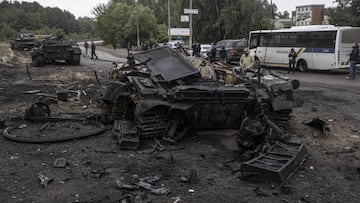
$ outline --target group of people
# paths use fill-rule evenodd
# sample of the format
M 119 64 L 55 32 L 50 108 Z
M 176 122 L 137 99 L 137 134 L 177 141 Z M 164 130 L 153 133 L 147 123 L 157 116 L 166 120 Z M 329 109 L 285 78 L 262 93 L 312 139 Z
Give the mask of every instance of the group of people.
M 95 55 L 96 59 L 98 59 L 98 57 L 95 52 L 96 48 L 96 46 L 94 42 L 95 41 L 91 41 L 91 46 L 90 44 L 91 52 L 91 59 L 93 59 Z M 89 45 L 87 41 L 85 41 L 84 44 L 86 54 L 87 56 L 88 52 Z
M 349 61 L 350 61 L 349 76 L 345 79 L 355 79 L 356 73 L 356 64 L 359 63 L 360 58 L 359 53 L 359 45 L 355 42 L 352 47 L 352 52 L 351 50 Z M 243 53 L 240 59 L 239 64 L 241 69 L 245 72 L 247 72 L 253 68 L 255 60 L 253 56 L 249 54 L 249 49 L 244 47 Z M 288 55 L 289 60 L 288 73 L 294 73 L 296 67 L 296 63 L 297 53 L 294 48 L 291 48 Z M 200 57 L 201 47 L 199 43 L 195 42 L 192 46 L 193 53 L 191 54 L 194 56 Z M 216 60 L 216 48 L 214 43 L 211 48 L 210 54 L 210 61 L 213 62 Z M 95 58 L 98 59 L 98 57 L 95 52 L 96 48 L 94 41 L 91 41 L 90 47 L 91 49 L 91 59 Z M 219 52 L 221 58 L 223 62 L 226 62 L 226 57 L 227 53 L 224 45 Z M 84 44 L 86 54 L 87 56 L 88 52 L 89 45 L 86 40 Z M 128 54 L 131 49 L 131 45 L 130 41 L 127 45 Z M 116 45 L 113 41 L 113 47 L 116 51 Z M 250 73 L 245 74 L 250 76 Z

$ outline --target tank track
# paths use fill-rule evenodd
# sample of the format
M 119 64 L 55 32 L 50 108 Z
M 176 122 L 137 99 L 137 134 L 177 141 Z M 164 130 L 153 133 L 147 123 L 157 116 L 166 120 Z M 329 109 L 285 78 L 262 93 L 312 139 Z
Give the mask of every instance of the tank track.
M 136 121 L 140 136 L 143 138 L 147 138 L 160 137 L 164 136 L 165 132 L 166 131 L 168 122 L 167 121 L 166 114 L 160 111 L 152 110 L 141 114 L 137 116 Z

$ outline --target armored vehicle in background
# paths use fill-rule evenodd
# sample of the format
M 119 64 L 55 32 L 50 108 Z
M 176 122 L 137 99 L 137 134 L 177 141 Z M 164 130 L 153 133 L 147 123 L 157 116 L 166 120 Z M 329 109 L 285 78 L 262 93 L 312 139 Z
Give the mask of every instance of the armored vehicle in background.
M 59 37 L 52 37 L 38 41 L 34 47 L 31 52 L 32 63 L 36 66 L 43 66 L 47 63 L 54 62 L 58 60 L 65 60 L 66 64 L 73 65 L 80 65 L 80 60 L 81 50 L 79 46 L 74 43 L 70 40 Z
M 258 76 L 250 79 L 240 77 L 228 70 L 212 70 L 216 72 L 216 77 L 202 76 L 201 64 L 197 68 L 191 64 L 189 60 L 180 55 L 170 48 L 162 47 L 133 55 L 138 62 L 140 66 L 132 65 L 123 67 L 115 71 L 117 77 L 112 77 L 103 97 L 103 101 L 110 107 L 112 117 L 114 121 L 113 133 L 118 137 L 120 145 L 125 142 L 124 148 L 136 148 L 139 138 L 154 137 L 160 137 L 168 141 L 175 142 L 183 136 L 190 130 L 217 129 L 238 129 L 246 116 L 263 113 L 274 118 L 288 119 L 293 107 L 293 85 L 289 79 L 272 76 L 262 76 L 259 71 Z M 230 84 L 224 83 L 229 72 L 234 77 L 238 77 L 236 83 Z
M 10 45 L 11 49 L 22 51 L 23 50 L 30 50 L 34 47 L 35 43 L 36 39 L 35 41 L 34 34 L 32 33 L 22 33 L 19 38 L 17 38 L 9 43 L 11 44 Z

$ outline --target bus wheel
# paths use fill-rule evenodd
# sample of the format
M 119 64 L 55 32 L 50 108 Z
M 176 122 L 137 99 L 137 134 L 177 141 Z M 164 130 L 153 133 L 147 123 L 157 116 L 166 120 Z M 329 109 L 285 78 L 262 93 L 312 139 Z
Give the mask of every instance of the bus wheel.
M 297 65 L 299 70 L 302 72 L 306 72 L 307 70 L 307 64 L 305 60 L 299 60 Z

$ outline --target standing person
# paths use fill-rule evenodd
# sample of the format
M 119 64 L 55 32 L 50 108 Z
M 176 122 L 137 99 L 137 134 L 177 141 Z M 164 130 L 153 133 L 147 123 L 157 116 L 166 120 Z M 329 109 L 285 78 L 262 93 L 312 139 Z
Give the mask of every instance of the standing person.
M 127 43 L 127 47 L 128 55 L 129 55 L 131 48 L 131 43 L 129 42 Z
M 214 43 L 213 42 L 211 49 L 211 53 L 210 62 L 215 62 L 216 58 L 216 47 Z
M 196 45 L 196 51 L 195 55 L 198 57 L 200 57 L 201 47 L 200 43 L 198 42 Z
M 295 68 L 297 54 L 294 49 L 295 48 L 292 48 L 289 53 L 288 55 L 289 59 L 289 66 L 288 73 L 292 72 L 293 74 L 295 70 Z
M 195 56 L 196 54 L 197 44 L 195 41 L 192 46 L 192 56 Z
M 87 41 L 85 41 L 84 44 L 86 55 L 88 54 L 88 49 L 89 45 Z
M 254 64 L 254 58 L 253 56 L 249 54 L 249 50 L 248 48 L 244 48 L 243 53 L 240 59 L 239 65 L 243 72 L 246 72 L 246 77 L 250 78 L 251 76 L 252 78 L 252 73 L 247 71 L 251 70 Z
M 117 42 L 114 38 L 112 41 L 112 45 L 115 52 L 116 50 Z
M 92 40 L 91 43 L 91 58 L 92 60 L 95 55 L 96 59 L 98 59 L 98 58 L 95 52 L 96 48 L 96 46 L 94 42 Z
M 226 62 L 226 58 L 227 54 L 226 50 L 224 46 L 223 45 L 220 51 L 220 56 L 222 61 L 225 62 Z
M 350 62 L 349 72 L 349 76 L 345 78 L 348 79 L 355 79 L 356 73 L 356 64 L 359 57 L 359 47 L 357 43 L 354 43 L 352 47 L 352 51 L 351 51 L 349 60 Z

